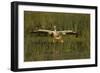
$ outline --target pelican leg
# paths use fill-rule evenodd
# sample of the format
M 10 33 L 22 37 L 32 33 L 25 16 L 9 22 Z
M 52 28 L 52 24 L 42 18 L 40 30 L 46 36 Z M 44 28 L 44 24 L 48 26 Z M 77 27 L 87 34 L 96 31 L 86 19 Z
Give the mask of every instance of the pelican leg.
M 64 43 L 64 40 L 62 39 L 59 41 L 62 43 Z
M 60 36 L 59 41 L 60 43 L 64 43 L 64 41 L 62 37 L 63 36 Z

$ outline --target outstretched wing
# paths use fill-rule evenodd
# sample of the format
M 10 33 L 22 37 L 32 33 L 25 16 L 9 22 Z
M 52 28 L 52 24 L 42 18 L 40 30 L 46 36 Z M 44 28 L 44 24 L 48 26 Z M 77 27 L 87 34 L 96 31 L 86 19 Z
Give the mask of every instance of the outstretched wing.
M 49 35 L 47 34 L 51 35 L 53 31 L 49 30 L 41 29 L 37 29 L 39 30 L 35 30 L 30 33 L 32 33 L 40 35 Z
M 77 32 L 70 30 L 65 30 L 63 31 L 58 31 L 58 33 L 61 33 L 63 35 L 69 34 L 70 35 L 76 35 L 77 38 L 78 36 L 78 32 Z

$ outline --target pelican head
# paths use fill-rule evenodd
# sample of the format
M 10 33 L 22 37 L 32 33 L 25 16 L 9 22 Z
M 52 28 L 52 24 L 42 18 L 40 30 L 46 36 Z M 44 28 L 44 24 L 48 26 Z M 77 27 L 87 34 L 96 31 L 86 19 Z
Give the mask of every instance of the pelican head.
M 56 26 L 54 26 L 54 31 L 56 31 Z

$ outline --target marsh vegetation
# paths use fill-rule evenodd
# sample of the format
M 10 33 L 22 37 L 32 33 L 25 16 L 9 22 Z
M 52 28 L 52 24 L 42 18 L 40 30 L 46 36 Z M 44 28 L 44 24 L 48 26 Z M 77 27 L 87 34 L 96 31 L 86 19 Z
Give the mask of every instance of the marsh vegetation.
M 47 12 L 36 12 L 28 11 L 24 11 L 24 61 L 39 61 L 56 60 L 60 60 L 77 59 L 85 59 L 90 58 L 90 15 L 88 14 L 72 13 L 63 13 Z M 60 31 L 65 30 L 72 30 L 79 33 L 79 35 L 80 36 L 76 37 L 73 35 L 67 35 L 63 36 L 64 42 L 65 43 L 58 43 L 60 42 L 54 43 L 52 41 L 52 37 L 48 35 L 38 35 L 30 33 L 32 31 L 38 29 L 44 29 L 53 30 L 53 26 L 55 25 L 58 28 L 56 29 Z

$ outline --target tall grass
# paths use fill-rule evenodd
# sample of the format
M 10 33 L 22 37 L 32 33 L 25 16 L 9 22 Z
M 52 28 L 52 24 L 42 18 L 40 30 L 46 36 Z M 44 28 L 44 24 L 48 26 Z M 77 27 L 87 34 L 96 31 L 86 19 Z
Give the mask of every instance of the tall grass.
M 78 59 L 83 59 L 90 58 L 90 15 L 88 14 L 71 13 L 62 13 L 46 12 L 36 12 L 28 11 L 24 11 L 24 61 L 36 61 L 53 60 L 57 60 Z M 67 35 L 63 36 L 64 42 L 65 43 L 53 43 L 52 40 L 53 40 L 51 36 L 47 35 L 48 36 L 38 35 L 37 35 L 30 33 L 33 29 L 34 30 L 41 28 L 44 29 L 53 30 L 53 26 L 55 25 L 57 26 L 57 30 L 71 30 L 75 31 L 79 33 L 79 36 L 77 38 L 73 35 Z

